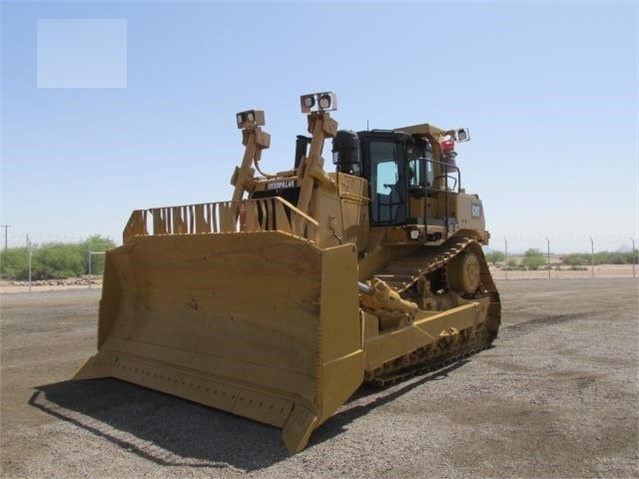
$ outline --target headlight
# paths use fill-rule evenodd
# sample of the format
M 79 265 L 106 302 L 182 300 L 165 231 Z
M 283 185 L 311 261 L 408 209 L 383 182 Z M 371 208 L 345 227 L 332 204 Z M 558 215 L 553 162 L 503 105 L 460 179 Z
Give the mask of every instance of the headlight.
M 305 96 L 303 99 L 304 106 L 310 109 L 311 108 L 314 106 L 315 102 L 315 100 L 313 96 Z
M 455 135 L 456 141 L 461 142 L 469 141 L 470 139 L 469 130 L 466 128 L 461 128 L 456 130 Z
M 319 98 L 319 105 L 320 109 L 325 110 L 329 109 L 331 106 L 332 100 L 330 94 L 322 94 Z
M 315 93 L 303 95 L 300 98 L 300 104 L 302 113 L 310 113 L 316 106 L 318 111 L 336 110 L 336 95 L 330 92 L 323 92 L 319 93 Z
M 263 110 L 249 110 L 242 112 L 236 114 L 236 120 L 238 128 L 241 129 L 251 128 L 257 126 L 261 126 L 265 124 L 265 119 Z

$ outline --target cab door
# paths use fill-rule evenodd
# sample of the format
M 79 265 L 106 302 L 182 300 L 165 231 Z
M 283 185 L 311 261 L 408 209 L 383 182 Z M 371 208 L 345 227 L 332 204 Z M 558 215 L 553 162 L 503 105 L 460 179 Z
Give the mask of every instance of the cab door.
M 365 175 L 369 178 L 371 198 L 370 209 L 370 218 L 371 226 L 401 225 L 406 223 L 408 216 L 408 196 L 406 167 L 404 159 L 404 142 L 395 135 L 380 135 L 363 138 L 363 151 L 365 170 Z

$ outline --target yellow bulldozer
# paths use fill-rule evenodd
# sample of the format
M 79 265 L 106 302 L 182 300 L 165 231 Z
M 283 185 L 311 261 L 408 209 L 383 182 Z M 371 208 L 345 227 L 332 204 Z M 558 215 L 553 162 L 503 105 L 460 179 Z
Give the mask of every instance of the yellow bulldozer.
M 325 421 L 365 382 L 383 386 L 438 368 L 490 346 L 500 325 L 500 299 L 481 249 L 488 241 L 481 199 L 461 188 L 454 144 L 470 139 L 467 129 L 444 130 L 427 123 L 389 130 L 341 131 L 330 113 L 336 109 L 336 96 L 329 91 L 301 96 L 300 103 L 311 136 L 297 136 L 293 169 L 272 174 L 262 172 L 260 155 L 270 145 L 270 135 L 264 131 L 264 111 L 250 110 L 236 115 L 245 150 L 241 164 L 232 174 L 233 195 L 231 201 L 134 210 L 124 230 L 123 245 L 107 252 L 98 327 L 98 352 L 79 369 L 74 379 L 113 377 L 282 428 L 283 441 L 291 454 L 306 447 L 311 432 Z M 324 170 L 323 146 L 331 138 L 335 173 Z

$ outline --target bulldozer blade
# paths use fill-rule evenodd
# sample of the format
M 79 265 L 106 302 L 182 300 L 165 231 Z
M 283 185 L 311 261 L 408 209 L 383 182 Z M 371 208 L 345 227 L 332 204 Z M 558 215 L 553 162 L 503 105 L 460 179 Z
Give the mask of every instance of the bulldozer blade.
M 364 371 L 362 322 L 359 314 L 357 284 L 357 252 L 352 244 L 320 250 L 311 242 L 280 232 L 139 236 L 107 253 L 102 296 L 99 309 L 98 352 L 79 369 L 73 379 L 113 377 L 282 428 L 284 443 L 291 454 L 306 447 L 311 433 L 351 396 L 363 381 Z

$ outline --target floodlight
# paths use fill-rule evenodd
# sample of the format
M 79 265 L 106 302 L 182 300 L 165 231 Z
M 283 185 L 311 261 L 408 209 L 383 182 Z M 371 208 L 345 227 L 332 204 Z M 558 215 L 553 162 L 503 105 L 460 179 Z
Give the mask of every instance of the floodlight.
M 300 104 L 302 113 L 310 113 L 316 107 L 315 111 L 319 111 L 336 110 L 336 96 L 330 92 L 322 92 L 320 93 L 315 93 L 303 95 L 300 98 Z
M 455 137 L 458 142 L 462 142 L 469 141 L 470 139 L 469 130 L 466 128 L 459 128 L 461 129 L 457 129 L 455 133 Z
M 261 126 L 265 124 L 264 112 L 260 110 L 250 110 L 241 112 L 236 115 L 236 119 L 238 128 L 241 129 L 252 128 L 257 126 Z
M 329 109 L 331 107 L 332 99 L 330 94 L 326 93 L 322 94 L 319 98 L 318 104 L 320 109 L 325 110 Z

